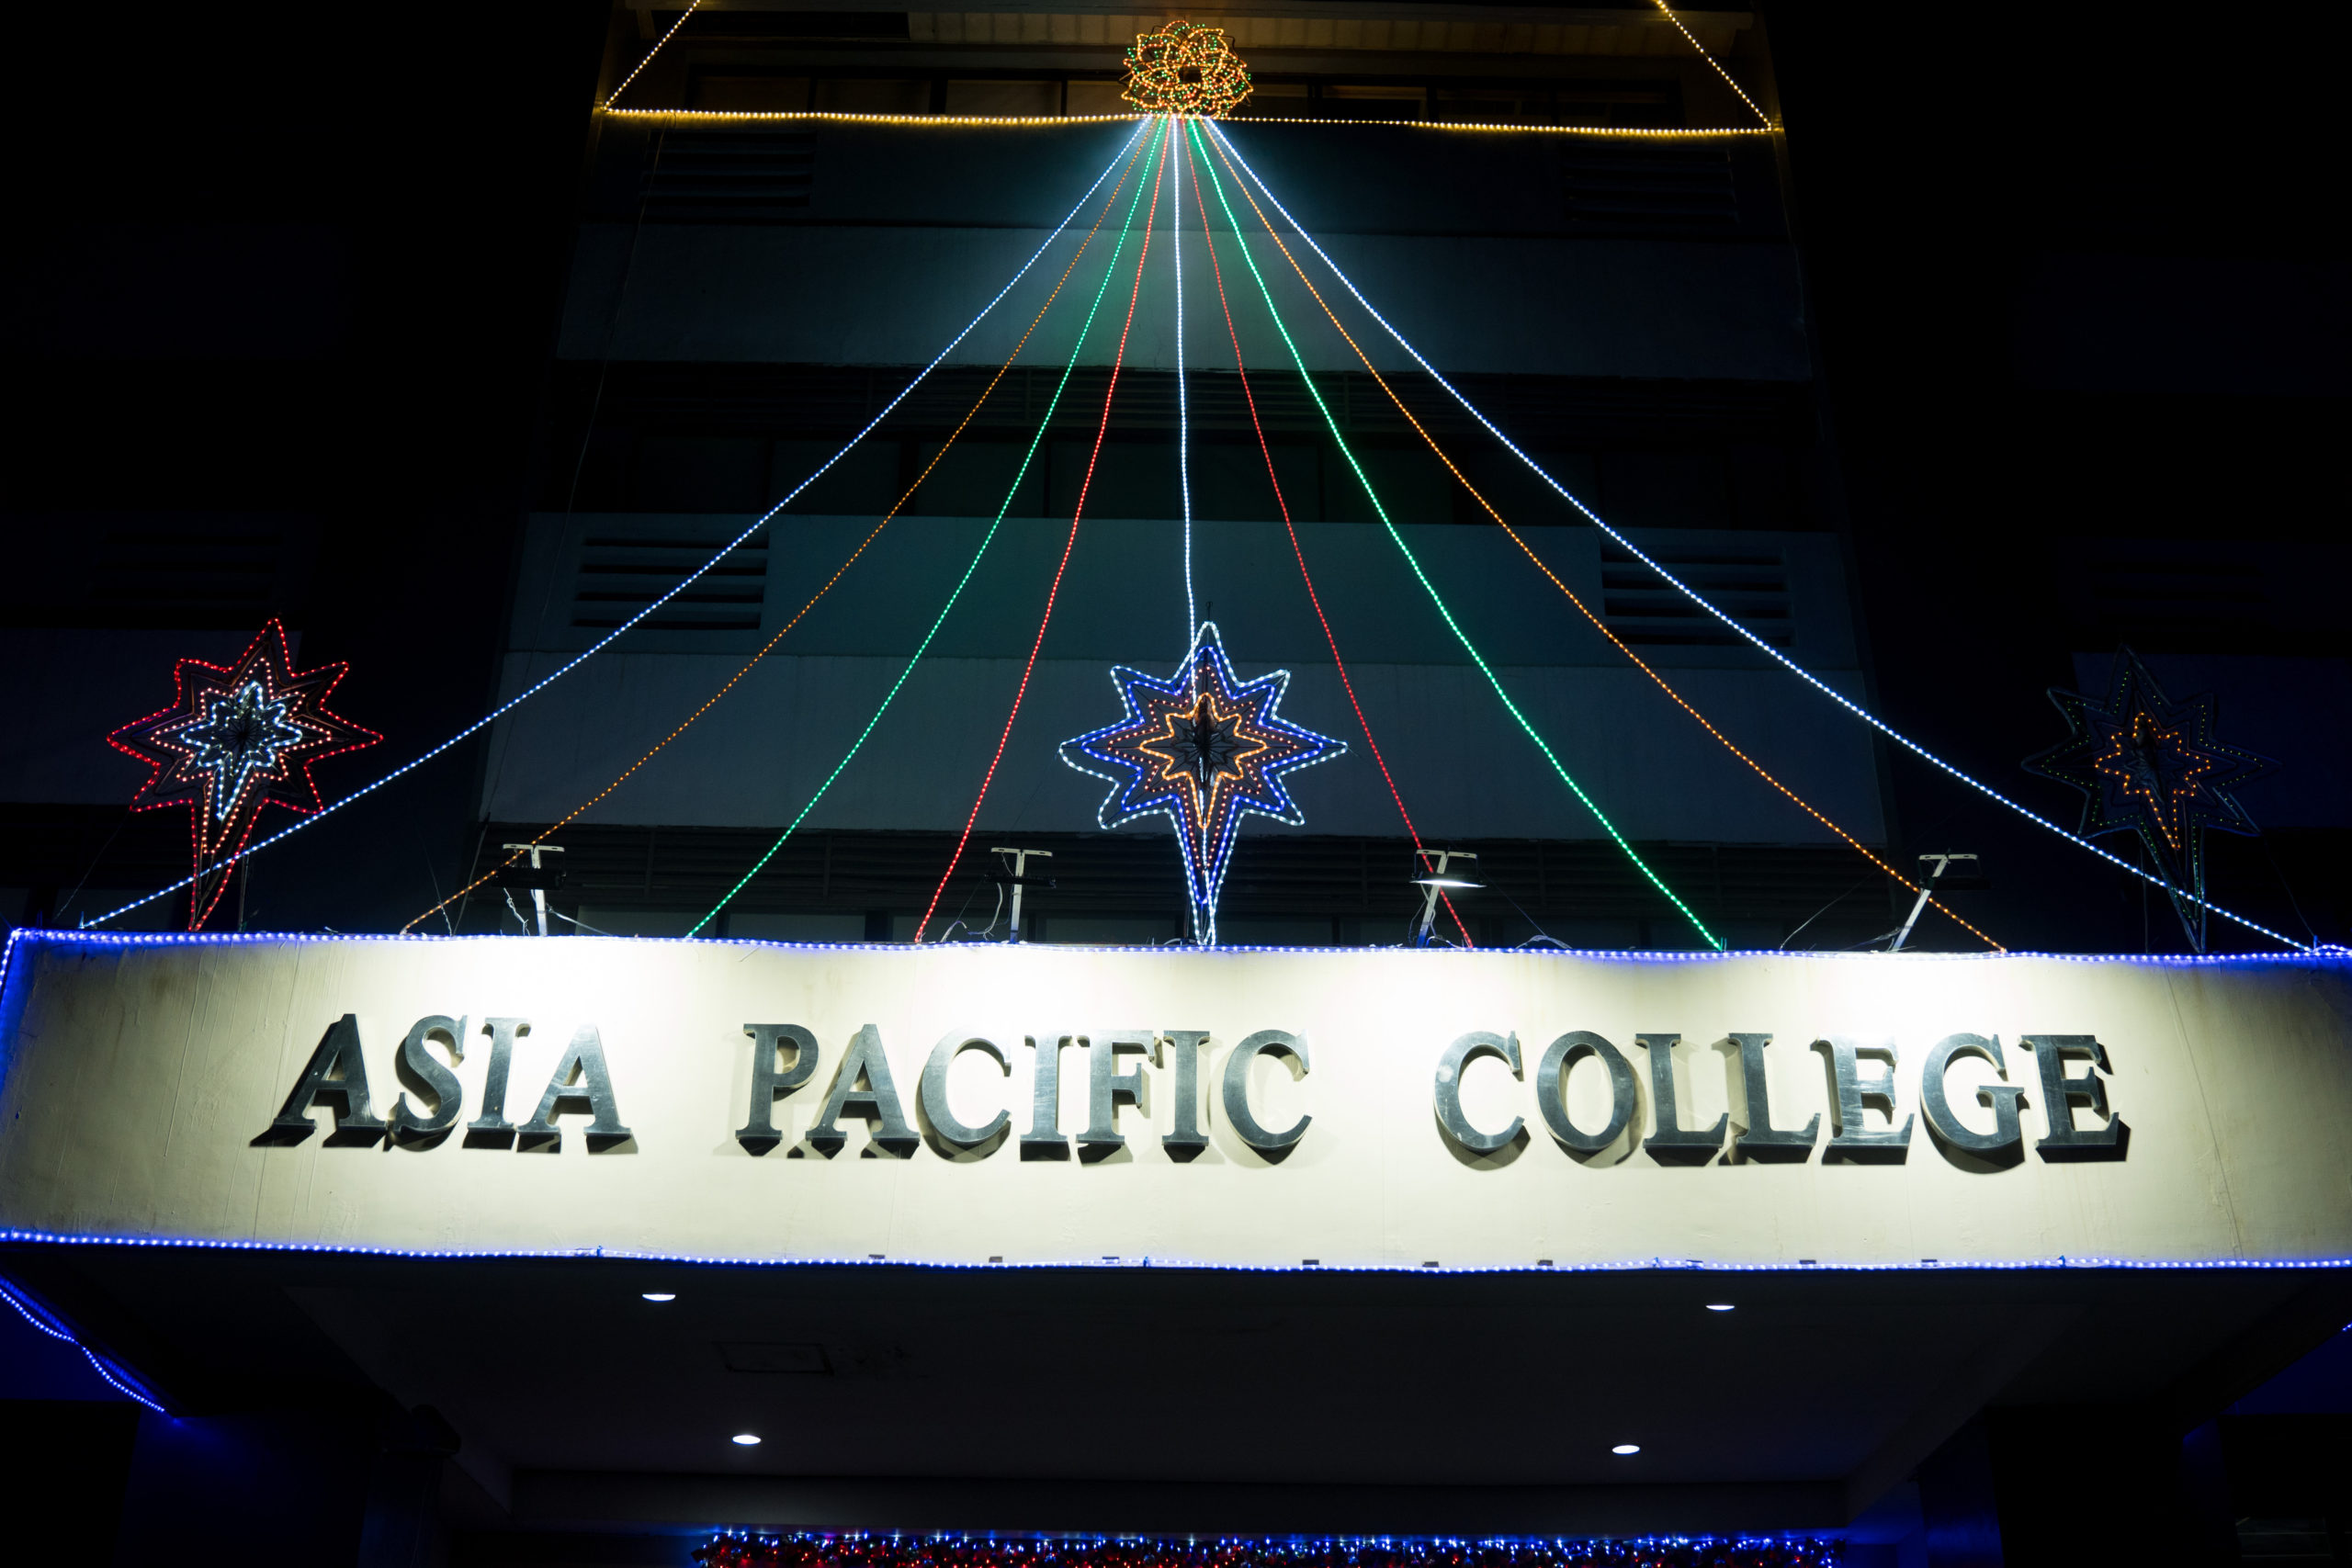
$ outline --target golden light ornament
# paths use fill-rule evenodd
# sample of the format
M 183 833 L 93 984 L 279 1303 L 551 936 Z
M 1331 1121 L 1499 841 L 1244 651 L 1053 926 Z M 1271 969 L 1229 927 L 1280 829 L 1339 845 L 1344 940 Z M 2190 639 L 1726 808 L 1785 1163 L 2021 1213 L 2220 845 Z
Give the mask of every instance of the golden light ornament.
M 1121 96 L 1142 113 L 1221 117 L 1243 101 L 1252 89 L 1248 68 L 1231 50 L 1224 29 L 1177 20 L 1158 32 L 1139 34 L 1127 51 L 1127 78 Z

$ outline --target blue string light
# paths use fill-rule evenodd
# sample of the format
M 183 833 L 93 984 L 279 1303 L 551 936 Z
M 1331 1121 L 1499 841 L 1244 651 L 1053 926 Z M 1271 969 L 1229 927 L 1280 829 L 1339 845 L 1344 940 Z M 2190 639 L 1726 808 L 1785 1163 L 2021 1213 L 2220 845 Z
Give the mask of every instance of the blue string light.
M 2176 891 L 2160 878 L 2052 821 L 1988 785 L 1906 737 L 1810 672 L 1676 576 L 1607 522 L 1563 485 L 1507 435 L 1426 359 L 1417 348 L 1367 300 L 1362 292 L 1287 209 L 1221 129 L 1212 121 L 1206 129 L 1335 277 L 1378 324 L 1479 423 L 1561 498 L 1689 600 L 1833 702 L 1927 762 L 2049 831 L 2126 872 L 2168 892 Z M 2297 952 L 2313 948 L 2195 895 L 2182 893 L 2177 896 Z
M 103 1356 L 83 1342 L 62 1319 L 13 1282 L 0 1278 L 0 1300 L 5 1300 L 28 1324 L 49 1337 L 71 1345 L 79 1351 L 100 1378 L 122 1394 L 161 1416 L 169 1414 L 133 1375 L 110 1359 Z
M 729 1529 L 715 1530 L 692 1557 L 706 1568 L 1838 1568 L 1843 1560 L 1843 1540 L 1798 1534 L 1659 1534 L 1621 1538 L 1412 1535 L 1313 1536 L 1187 1536 L 1180 1540 L 1088 1532 L 1053 1535 L 900 1531 L 774 1532 Z
M 1144 120 L 1061 221 L 1001 289 L 896 396 L 830 458 L 706 562 L 578 655 L 454 735 L 399 768 L 252 845 L 243 852 L 249 857 L 312 825 L 451 750 L 572 671 L 658 611 L 755 535 L 875 430 L 993 310 L 1069 228 L 1096 190 L 1154 122 Z M 194 884 L 196 877 L 189 876 L 81 923 L 85 928 L 99 925 Z

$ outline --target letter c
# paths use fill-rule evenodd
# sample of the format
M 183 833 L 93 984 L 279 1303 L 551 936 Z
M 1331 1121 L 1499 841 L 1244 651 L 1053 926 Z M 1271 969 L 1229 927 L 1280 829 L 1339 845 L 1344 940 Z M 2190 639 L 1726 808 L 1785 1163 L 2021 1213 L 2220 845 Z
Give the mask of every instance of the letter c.
M 1254 1032 L 1240 1042 L 1228 1057 L 1222 1077 L 1222 1100 L 1226 1121 L 1245 1145 L 1264 1154 L 1280 1154 L 1298 1143 L 1313 1119 L 1304 1114 L 1294 1126 L 1281 1133 L 1269 1132 L 1254 1118 L 1248 1101 L 1248 1082 L 1250 1065 L 1261 1052 L 1288 1057 L 1294 1080 L 1303 1079 L 1311 1068 L 1306 1042 L 1280 1029 Z
M 1478 1030 L 1462 1035 L 1452 1043 L 1442 1057 L 1435 1073 L 1434 1109 L 1439 1126 L 1452 1142 L 1471 1154 L 1489 1154 L 1502 1149 L 1520 1135 L 1524 1119 L 1515 1115 L 1508 1127 L 1497 1134 L 1485 1134 L 1470 1124 L 1461 1111 L 1460 1085 L 1464 1066 L 1484 1055 L 1494 1055 L 1505 1062 L 1515 1079 L 1522 1076 L 1521 1055 L 1515 1033 L 1508 1038 Z

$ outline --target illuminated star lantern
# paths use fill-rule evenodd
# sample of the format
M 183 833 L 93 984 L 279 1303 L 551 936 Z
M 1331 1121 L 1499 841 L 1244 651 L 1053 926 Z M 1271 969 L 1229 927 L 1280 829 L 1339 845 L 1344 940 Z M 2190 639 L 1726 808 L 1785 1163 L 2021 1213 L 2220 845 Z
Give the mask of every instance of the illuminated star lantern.
M 1276 671 L 1247 682 L 1238 681 L 1213 624 L 1204 623 L 1192 652 L 1173 674 L 1163 680 L 1121 665 L 1111 671 L 1126 713 L 1114 725 L 1062 743 L 1061 755 L 1069 765 L 1114 784 L 1097 813 L 1102 827 L 1112 830 L 1155 813 L 1170 818 L 1180 838 L 1197 938 L 1214 946 L 1216 907 L 1240 822 L 1248 814 L 1264 815 L 1295 827 L 1305 819 L 1283 781 L 1288 773 L 1343 754 L 1345 744 L 1301 728 L 1278 714 L 1289 672 Z
M 264 807 L 272 803 L 306 814 L 322 807 L 310 767 L 321 758 L 374 744 L 382 737 L 329 712 L 324 704 L 348 668 L 341 662 L 299 672 L 292 669 L 281 625 L 273 619 L 230 667 L 183 658 L 175 666 L 175 705 L 109 734 L 108 744 L 154 769 L 130 803 L 135 811 L 189 807 L 196 883 L 191 891 L 189 930 L 200 929 L 226 886 L 228 872 L 250 839 Z
M 1127 52 L 1127 78 L 1121 96 L 1142 112 L 1220 117 L 1247 98 L 1251 87 L 1249 71 L 1230 48 L 1223 28 L 1195 26 L 1182 20 L 1171 22 L 1161 31 L 1138 35 Z
M 2028 771 L 2073 785 L 2087 796 L 2081 830 L 2086 837 L 2129 830 L 2137 833 L 2167 888 L 2193 945 L 2202 952 L 2205 933 L 2203 832 L 2210 828 L 2248 836 L 2261 831 L 2230 791 L 2277 768 L 2276 762 L 2216 739 L 2217 703 L 2210 693 L 2175 703 L 2167 697 L 2128 647 L 2119 649 L 2106 701 L 2052 688 L 2048 694 L 2070 724 L 2071 739 L 2024 761 Z

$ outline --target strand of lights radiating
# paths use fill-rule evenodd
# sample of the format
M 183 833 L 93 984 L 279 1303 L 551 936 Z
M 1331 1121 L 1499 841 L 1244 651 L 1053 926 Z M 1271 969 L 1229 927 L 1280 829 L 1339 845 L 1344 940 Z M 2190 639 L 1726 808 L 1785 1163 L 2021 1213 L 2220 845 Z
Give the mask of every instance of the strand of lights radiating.
M 1172 182 L 1171 234 L 1175 301 L 1175 381 L 1179 419 L 1178 450 L 1182 536 L 1182 569 L 1187 613 L 1185 642 L 1189 649 L 1197 637 L 1198 619 L 1193 572 L 1193 512 L 1189 480 L 1189 425 L 1184 353 L 1183 280 L 1182 252 L 1182 195 L 1184 180 L 1181 177 Z M 1185 144 L 1187 166 L 1192 162 L 1189 141 Z
M 1001 762 L 1034 672 L 1074 547 L 1107 430 L 1115 391 L 1139 297 L 1160 190 L 1177 137 L 1170 133 L 1161 138 L 1159 165 L 1154 175 L 1152 197 L 1136 268 L 1136 278 L 1105 393 L 1098 433 L 1074 507 L 1070 527 L 1049 590 L 1041 621 L 994 752 L 951 858 L 917 927 L 912 942 L 919 945 L 964 852 Z
M 697 123 L 744 121 L 772 122 L 791 121 L 860 123 L 952 129 L 982 127 L 1035 128 L 1147 120 L 1153 117 L 1136 114 L 1001 116 L 873 113 L 849 111 L 717 110 L 673 108 L 610 109 L 603 111 L 611 118 L 650 121 L 677 120 Z M 1690 140 L 1776 135 L 1778 127 L 1647 128 L 1397 119 L 1328 119 L 1306 117 L 1252 115 L 1245 118 L 1252 124 L 1295 124 L 1334 129 L 1392 128 L 1435 131 L 1588 137 L 1601 139 Z
M 1125 218 L 1120 236 L 1055 391 L 1000 507 L 981 542 L 913 654 L 849 750 L 776 840 L 751 868 L 685 934 L 694 936 L 718 916 L 780 850 L 862 749 L 921 661 L 989 549 L 1014 500 L 1077 364 L 1080 354 L 1118 265 L 1144 186 L 1139 179 Z
M 583 664 L 668 604 L 757 533 L 866 437 L 981 323 L 1068 230 L 1102 184 L 1120 166 L 1120 158 L 1146 131 L 1139 126 L 1061 221 L 999 291 L 863 428 L 795 488 L 700 566 L 581 652 L 445 740 L 368 784 L 280 829 L 243 852 L 247 858 L 294 834 L 306 829 L 457 747 Z M 86 927 L 101 924 L 192 885 L 197 878 L 190 875 L 80 924 Z
M 1777 791 L 1861 854 L 1870 863 L 1916 895 L 1924 890 L 1786 785 L 1735 743 L 1625 643 L 1547 564 L 1470 480 L 1371 361 L 1270 222 L 1267 231 L 1312 297 L 1382 390 L 1469 495 L 1595 629 L 1724 747 Z M 2003 946 L 1929 894 L 1928 903 L 1997 952 Z M 1262 222 L 1266 216 L 1244 184 L 1241 187 Z
M 1681 34 L 1698 54 L 1709 63 L 1722 79 L 1757 116 L 1767 130 L 1772 128 L 1770 118 L 1756 104 L 1716 58 L 1704 48 L 1688 28 L 1668 5 L 1666 0 L 1653 0 L 1657 7 Z
M 602 106 L 608 111 L 617 98 L 681 28 L 700 4 L 700 0 L 690 0 L 685 8 L 646 54 L 614 90 Z
M 1548 761 L 1555 772 L 1645 877 L 1675 906 L 1710 945 L 1720 951 L 1725 946 L 1636 852 L 1571 774 L 1511 697 L 1442 599 L 1375 493 L 1306 367 L 1304 357 L 1284 324 L 1225 194 L 1214 162 L 1208 164 L 1211 186 L 1216 191 L 1241 254 L 1258 286 L 1272 319 L 1334 439 L 1358 478 L 1387 533 L 1444 620 L 1510 715 Z
M 1309 601 L 1327 640 L 1338 673 L 1369 749 L 1396 807 L 1416 851 L 1416 871 L 1422 865 L 1423 844 L 1374 738 L 1344 665 L 1306 565 L 1250 386 L 1211 231 L 1207 223 L 1205 201 L 1199 190 L 1198 173 L 1188 140 L 1185 158 L 1204 218 L 1204 238 L 1236 360 L 1238 377 L 1261 448 L 1276 502 L 1289 536 Z M 1443 888 L 1437 893 L 1468 948 L 1476 946 L 1462 918 Z
M 2163 879 L 2065 829 L 1994 788 L 1907 737 L 1812 673 L 1675 575 L 1558 481 L 1440 372 L 1371 302 L 1287 209 L 1220 129 L 1213 126 L 1208 132 L 1351 296 L 1427 374 L 1525 467 L 1578 513 L 1696 606 L 1832 702 L 1927 763 L 2052 834 L 2151 885 L 2172 891 Z M 2184 898 L 2295 951 L 2311 951 L 2307 945 L 2196 895 L 2182 893 Z
M 60 1319 L 8 1280 L 0 1278 L 0 1300 L 5 1300 L 29 1325 L 49 1337 L 74 1347 L 102 1380 L 127 1397 L 159 1415 L 169 1415 L 164 1406 L 141 1388 L 135 1378 L 85 1344 Z
M 797 612 L 705 703 L 598 793 L 516 848 L 485 873 L 401 927 L 404 932 L 480 887 L 611 795 L 721 701 L 765 659 L 863 556 L 875 540 L 913 499 L 1011 369 L 1097 235 L 1125 183 L 1125 171 L 1094 223 L 1019 342 L 949 436 L 876 526 Z M 1142 151 L 1139 145 L 1130 157 L 1127 172 L 1131 172 Z

